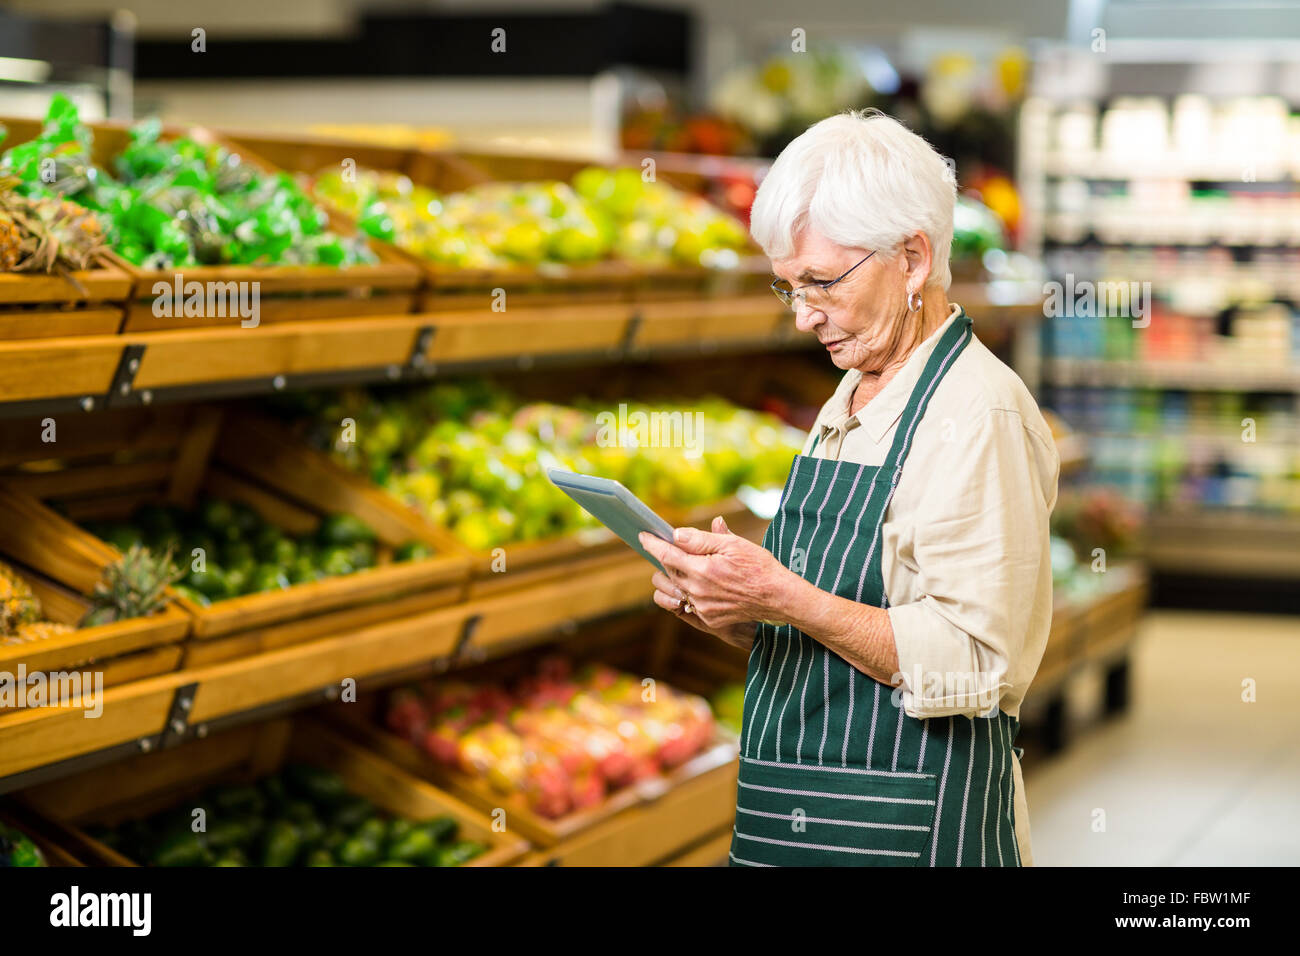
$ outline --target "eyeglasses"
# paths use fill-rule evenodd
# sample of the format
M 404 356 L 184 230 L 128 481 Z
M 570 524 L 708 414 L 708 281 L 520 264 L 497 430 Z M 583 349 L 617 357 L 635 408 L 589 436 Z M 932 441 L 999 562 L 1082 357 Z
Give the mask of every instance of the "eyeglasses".
M 788 307 L 797 312 L 799 301 L 803 302 L 814 308 L 820 308 L 829 304 L 831 300 L 830 288 L 848 277 L 852 272 L 873 255 L 874 250 L 844 273 L 835 279 L 822 282 L 814 282 L 795 288 L 788 280 L 777 278 L 771 284 L 771 289 Z

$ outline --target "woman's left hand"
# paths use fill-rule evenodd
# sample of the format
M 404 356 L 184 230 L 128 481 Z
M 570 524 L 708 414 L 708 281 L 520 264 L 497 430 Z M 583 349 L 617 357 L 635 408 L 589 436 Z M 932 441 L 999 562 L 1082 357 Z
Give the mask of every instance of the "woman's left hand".
M 780 597 L 791 573 L 766 549 L 729 531 L 721 517 L 714 519 L 712 533 L 692 528 L 675 528 L 675 544 L 643 532 L 639 537 L 642 547 L 663 565 L 676 587 L 688 595 L 697 617 L 711 629 L 766 620 L 781 620 Z

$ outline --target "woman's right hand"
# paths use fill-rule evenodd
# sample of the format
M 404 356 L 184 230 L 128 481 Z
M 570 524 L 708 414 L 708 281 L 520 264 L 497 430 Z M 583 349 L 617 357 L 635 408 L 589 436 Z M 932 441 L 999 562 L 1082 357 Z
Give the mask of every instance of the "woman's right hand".
M 663 571 L 655 571 L 651 582 L 655 589 L 653 597 L 656 604 L 698 630 L 716 637 L 726 643 L 747 651 L 752 649 L 755 630 L 755 622 L 736 624 L 722 628 L 710 628 L 697 615 L 685 613 L 682 607 L 683 593 Z

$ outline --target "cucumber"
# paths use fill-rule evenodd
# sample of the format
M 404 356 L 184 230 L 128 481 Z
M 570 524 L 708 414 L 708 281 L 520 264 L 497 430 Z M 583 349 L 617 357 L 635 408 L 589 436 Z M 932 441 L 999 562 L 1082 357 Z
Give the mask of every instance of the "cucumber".
M 263 837 L 262 854 L 260 865 L 268 867 L 287 867 L 292 865 L 297 857 L 301 846 L 301 835 L 298 827 L 290 820 L 280 819 L 270 824 Z
M 284 775 L 287 783 L 295 792 L 316 804 L 329 807 L 339 806 L 350 795 L 341 777 L 335 773 L 308 765 L 294 764 L 285 768 Z

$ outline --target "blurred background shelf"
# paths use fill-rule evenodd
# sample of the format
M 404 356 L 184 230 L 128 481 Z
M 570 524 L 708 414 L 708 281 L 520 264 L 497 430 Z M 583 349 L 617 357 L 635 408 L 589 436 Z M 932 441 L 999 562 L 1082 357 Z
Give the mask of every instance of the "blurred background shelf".
M 1300 578 L 1300 515 L 1253 513 L 1228 509 L 1200 509 L 1156 512 L 1150 516 L 1146 530 L 1145 558 L 1155 571 L 1224 575 L 1232 577 Z

